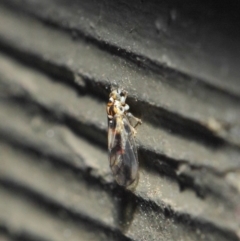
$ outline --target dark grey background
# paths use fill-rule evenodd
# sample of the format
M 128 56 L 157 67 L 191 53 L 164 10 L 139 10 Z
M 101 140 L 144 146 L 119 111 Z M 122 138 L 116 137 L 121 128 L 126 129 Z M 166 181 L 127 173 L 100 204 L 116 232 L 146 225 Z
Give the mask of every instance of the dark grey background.
M 212 1 L 131 1 L 23 0 L 0 0 L 0 204 L 0 239 L 5 240 L 142 240 L 197 240 L 240 240 L 240 86 L 239 82 L 240 50 L 240 26 L 239 3 L 233 0 L 216 3 Z M 130 190 L 117 186 L 110 171 L 107 154 L 107 126 L 106 105 L 111 87 L 126 88 L 129 93 L 127 101 L 133 114 L 142 119 L 143 125 L 139 126 L 136 138 L 140 164 L 138 187 Z

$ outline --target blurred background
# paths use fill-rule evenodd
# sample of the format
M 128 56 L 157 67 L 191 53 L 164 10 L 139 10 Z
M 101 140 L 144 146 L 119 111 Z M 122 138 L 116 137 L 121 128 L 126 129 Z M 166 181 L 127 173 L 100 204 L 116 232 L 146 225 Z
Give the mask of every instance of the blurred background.
M 240 25 L 239 2 L 234 0 L 220 2 L 200 0 L 193 1 L 119 0 L 115 1 L 79 0 L 0 0 L 0 7 L 0 240 L 58 241 L 63 240 L 143 241 L 158 240 L 199 241 L 204 240 L 235 241 L 240 239 L 240 71 Z M 136 139 L 140 167 L 138 184 L 133 188 L 125 188 L 117 185 L 110 170 L 107 149 L 107 124 L 106 105 L 111 88 L 121 87 L 128 91 L 127 102 L 132 113 L 144 122 L 137 129 Z

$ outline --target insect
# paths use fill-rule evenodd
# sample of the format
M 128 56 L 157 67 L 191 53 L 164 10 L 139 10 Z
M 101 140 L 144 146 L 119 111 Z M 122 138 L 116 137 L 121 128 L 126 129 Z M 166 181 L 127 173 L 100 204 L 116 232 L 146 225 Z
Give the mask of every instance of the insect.
M 135 143 L 135 139 L 136 132 L 135 128 L 138 124 L 142 124 L 141 120 L 135 117 L 128 111 L 130 106 L 126 104 L 127 91 L 121 89 L 117 89 L 112 91 L 109 96 L 109 100 L 107 105 L 108 125 L 108 147 L 110 166 L 113 174 L 117 183 L 122 186 L 129 186 L 137 179 L 138 175 L 138 159 L 136 147 Z M 136 123 L 134 127 L 130 124 L 130 119 L 134 119 Z

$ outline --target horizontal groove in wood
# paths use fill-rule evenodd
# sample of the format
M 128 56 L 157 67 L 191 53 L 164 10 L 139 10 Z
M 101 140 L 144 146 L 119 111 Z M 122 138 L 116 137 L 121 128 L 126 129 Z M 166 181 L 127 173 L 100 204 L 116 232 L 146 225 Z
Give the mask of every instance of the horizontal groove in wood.
M 25 1 L 24 5 L 15 0 L 5 1 L 2 2 L 7 6 L 23 11 L 41 20 L 72 32 L 75 37 L 80 33 L 95 40 L 97 43 L 105 43 L 111 48 L 123 53 L 126 56 L 130 56 L 138 62 L 145 64 L 149 67 L 149 62 L 157 66 L 165 65 L 174 69 L 177 69 L 194 77 L 198 76 L 201 80 L 209 84 L 231 92 L 239 96 L 240 92 L 238 85 L 238 81 L 239 77 L 238 68 L 239 57 L 237 51 L 239 44 L 239 36 L 233 34 L 238 28 L 238 19 L 237 7 L 233 7 L 234 5 L 239 6 L 235 1 L 223 1 L 216 6 L 207 2 L 197 1 L 193 3 L 180 4 L 174 0 L 160 3 L 153 1 L 142 2 L 134 1 L 130 2 L 120 1 L 115 1 L 114 4 L 110 1 L 101 2 L 91 1 L 58 1 L 54 0 L 50 1 Z M 218 8 L 220 6 L 226 10 L 223 14 L 219 14 Z
M 118 240 L 118 235 L 122 235 L 118 228 L 122 228 L 123 238 L 134 240 L 141 239 L 166 239 L 171 233 L 173 241 L 178 238 L 180 233 L 185 241 L 188 237 L 192 240 L 236 240 L 240 233 L 239 201 L 240 197 L 239 175 L 240 167 L 239 157 L 240 149 L 240 100 L 237 86 L 233 91 L 235 73 L 229 74 L 229 86 L 226 86 L 222 73 L 219 81 L 214 80 L 218 74 L 211 77 L 211 66 L 205 68 L 208 79 L 201 80 L 202 74 L 191 68 L 186 72 L 179 66 L 164 66 L 147 51 L 141 52 L 118 45 L 111 41 L 89 34 L 89 29 L 76 28 L 76 15 L 67 16 L 72 6 L 67 6 L 58 16 L 51 18 L 56 1 L 50 1 L 48 14 L 32 7 L 39 3 L 46 10 L 46 2 L 35 1 L 32 6 L 29 0 L 18 9 L 17 1 L 9 0 L 10 8 L 4 8 L 5 0 L 1 3 L 0 20 L 6 24 L 0 25 L 0 99 L 0 137 L 6 144 L 0 153 L 4 153 L 4 159 L 0 159 L 4 164 L 0 170 L 1 180 L 10 180 L 2 183 L 10 195 L 26 194 L 26 200 L 34 195 L 33 205 L 58 206 L 80 217 L 87 217 L 104 234 L 97 240 L 105 240 L 110 235 L 113 240 Z M 128 103 L 133 113 L 142 118 L 144 124 L 138 128 L 137 140 L 139 148 L 140 170 L 140 179 L 136 189 L 129 191 L 117 186 L 114 182 L 108 166 L 107 149 L 107 126 L 105 108 L 110 85 L 123 87 L 129 91 Z M 44 165 L 35 167 L 31 159 L 35 156 L 40 161 L 54 166 L 48 170 Z M 27 174 L 30 168 L 39 175 L 40 183 L 32 181 Z M 85 194 L 82 204 L 74 189 L 77 185 Z M 100 196 L 105 198 L 107 205 L 101 208 L 96 201 Z M 129 223 L 124 215 L 129 218 L 127 208 L 136 207 Z M 61 184 L 65 194 L 53 194 Z M 95 208 L 83 210 L 90 203 Z M 61 0 L 55 11 L 66 2 Z M 130 206 L 122 209 L 128 200 Z M 126 227 L 120 227 L 121 223 L 128 223 Z M 213 64 L 215 56 L 208 61 Z M 82 9 L 86 10 L 87 2 Z M 10 156 L 14 160 L 8 162 Z M 68 26 L 68 20 L 73 24 Z M 118 46 L 120 52 L 115 51 Z M 13 150 L 6 153 L 6 149 Z M 174 231 L 177 226 L 178 232 Z
M 0 240 L 3 241 L 50 241 L 52 240 L 48 240 L 41 237 L 39 237 L 31 233 L 27 232 L 23 230 L 19 231 L 11 229 L 11 227 L 6 225 L 7 224 L 3 222 L 5 221 L 0 220 Z
M 15 239 L 11 239 L 8 231 L 5 226 L 0 223 L 0 240 L 3 241 L 10 241 Z
M 120 235 L 114 234 L 110 229 L 108 233 L 104 229 L 86 221 L 76 217 L 75 218 L 63 209 L 59 208 L 45 206 L 43 202 L 34 202 L 34 194 L 29 196 L 24 194 L 20 195 L 18 190 L 7 187 L 9 186 L 1 182 L 1 187 L 0 191 L 1 195 L 0 210 L 1 210 L 0 219 L 4 221 L 10 229 L 17 233 L 26 232 L 32 233 L 37 237 L 41 237 L 47 240 L 67 240 L 89 240 L 123 240 L 125 241 L 130 240 Z
M 96 127 L 96 132 L 88 133 L 84 133 L 84 136 L 88 136 L 93 141 L 103 130 L 103 143 L 101 143 L 102 147 L 106 150 L 106 128 L 104 104 L 97 105 L 98 100 L 91 100 L 87 96 L 81 97 L 80 96 L 76 97 L 76 93 L 70 88 L 59 83 L 54 82 L 52 79 L 39 73 L 30 70 L 21 65 L 20 66 L 16 63 L 9 61 L 8 65 L 1 59 L 2 73 L 6 72 L 13 73 L 13 68 L 16 74 L 6 78 L 2 76 L 1 80 L 2 90 L 8 91 L 8 96 L 19 97 L 17 98 L 23 97 L 26 99 L 26 103 L 41 106 L 44 110 L 48 110 L 48 115 L 50 114 L 51 118 L 55 117 L 56 120 L 70 127 L 69 120 L 76 119 L 73 130 L 75 132 L 79 129 L 79 134 L 82 135 L 82 132 L 79 128 L 87 129 L 88 125 L 90 130 L 92 124 Z M 151 166 L 155 169 L 157 167 L 160 173 L 164 172 L 164 165 L 161 165 L 161 161 L 171 165 L 173 169 L 171 172 L 175 172 L 176 165 L 180 167 L 179 175 L 183 176 L 183 180 L 189 180 L 184 176 L 191 176 L 191 185 L 188 187 L 195 189 L 197 186 L 197 193 L 202 195 L 209 190 L 208 183 L 201 178 L 205 188 L 198 184 L 194 184 L 196 178 L 193 177 L 191 173 L 194 169 L 198 168 L 200 170 L 195 173 L 202 173 L 206 176 L 208 171 L 221 174 L 228 170 L 232 170 L 230 160 L 226 154 L 225 170 L 223 166 L 218 166 L 219 162 L 217 162 L 215 167 L 213 162 L 207 163 L 197 162 L 193 159 L 189 158 L 183 164 L 181 159 L 171 159 L 176 157 L 170 155 L 167 160 L 164 156 L 168 155 L 160 148 L 160 155 L 155 155 L 156 151 L 150 148 L 147 152 L 144 150 L 148 149 L 147 142 L 143 143 L 140 141 L 141 145 L 140 146 L 140 158 L 147 166 Z M 168 140 L 175 149 L 178 150 L 177 145 L 174 146 L 174 139 L 165 136 L 165 141 Z M 94 112 L 90 112 L 88 116 L 83 106 L 93 107 L 90 109 L 97 110 Z M 153 137 L 160 136 L 161 139 L 163 135 L 162 132 L 158 133 L 154 128 L 153 131 L 154 133 Z M 203 155 L 201 145 L 197 153 L 195 148 L 195 155 L 201 152 L 201 159 Z M 63 99 L 65 95 L 69 104 L 71 101 L 71 109 L 69 110 L 67 102 Z M 190 165 L 190 168 L 181 168 L 182 165 Z M 139 129 L 138 138 L 141 138 L 141 129 Z M 218 190 L 215 186 L 209 193 Z M 210 159 L 211 155 L 206 155 L 206 160 Z M 213 151 L 212 157 L 214 161 L 215 156 L 216 157 Z M 78 147 L 74 144 L 75 152 Z M 217 191 L 218 195 L 223 192 Z M 78 113 L 74 112 L 79 109 Z M 58 155 L 62 155 L 60 151 Z M 103 159 L 107 159 L 106 155 Z M 201 175 L 197 175 L 199 179 Z M 208 181 L 211 185 L 212 181 Z M 57 93 L 54 95 L 50 93 Z M 100 120 L 100 115 L 102 120 Z
M 12 53 L 20 51 L 22 56 L 33 56 L 28 61 L 40 60 L 39 67 L 49 66 L 51 71 L 59 72 L 62 69 L 66 69 L 73 80 L 78 75 L 86 79 L 86 85 L 93 85 L 97 93 L 104 92 L 106 97 L 107 90 L 102 90 L 111 83 L 115 83 L 129 90 L 133 105 L 137 109 L 141 106 L 139 111 L 144 118 L 158 123 L 159 118 L 166 116 L 165 123 L 169 123 L 168 118 L 173 121 L 171 128 L 177 132 L 181 130 L 181 125 L 185 130 L 189 124 L 190 127 L 189 134 L 196 129 L 195 133 L 201 137 L 201 131 L 206 134 L 206 139 L 216 136 L 239 146 L 240 142 L 238 132 L 240 127 L 239 120 L 239 101 L 233 101 L 231 98 L 218 93 L 201 89 L 196 83 L 190 83 L 191 88 L 187 88 L 183 91 L 168 84 L 169 81 L 163 76 L 154 73 L 137 66 L 124 59 L 112 55 L 81 39 L 74 41 L 68 33 L 44 25 L 33 19 L 19 15 L 16 20 L 13 14 L 7 10 L 3 10 L 1 15 L 2 21 L 9 24 L 0 28 L 0 36 L 2 48 L 8 49 L 5 46 L 12 46 Z M 153 110 L 149 111 L 145 107 L 152 106 L 161 112 L 155 114 Z M 181 85 L 181 81 L 176 77 L 175 82 L 178 81 L 176 86 Z M 135 99 L 140 103 L 147 103 L 138 106 Z M 33 38 L 25 38 L 31 34 Z M 13 28 L 13 32 L 8 30 Z M 44 43 L 40 40 L 44 38 Z
M 15 149 L 1 143 L 2 147 L 0 149 L 3 154 L 0 160 L 1 165 L 0 176 L 3 180 L 3 178 L 12 180 L 22 185 L 27 186 L 31 189 L 36 191 L 62 205 L 76 213 L 81 213 L 82 216 L 90 217 L 105 225 L 109 226 L 111 228 L 117 228 L 117 217 L 118 213 L 117 202 L 105 189 L 98 186 L 102 183 L 97 184 L 97 181 L 91 180 L 91 178 L 83 178 L 88 173 L 94 172 L 94 168 L 90 166 L 88 171 L 77 169 L 73 167 L 65 165 L 59 161 L 50 161 L 46 158 L 42 158 L 37 155 L 27 155 L 26 152 L 22 152 L 15 148 Z M 79 145 L 79 149 L 84 148 L 85 151 L 81 153 L 87 152 L 87 148 Z M 34 178 L 28 174 L 30 173 L 34 173 Z M 89 157 L 87 161 L 91 161 Z
M 0 56 L 1 82 L 2 87 L 0 87 L 3 91 L 8 92 L 8 97 L 22 98 L 46 110 L 59 121 L 70 127 L 72 125 L 72 130 L 77 133 L 88 132 L 83 134 L 90 136 L 92 140 L 96 139 L 101 142 L 102 147 L 107 146 L 106 133 L 107 125 L 105 109 L 105 103 L 86 95 L 80 95 L 73 89 L 60 83 L 56 82 L 51 78 L 41 73 L 30 69 L 18 64 L 5 56 Z M 235 168 L 239 168 L 240 163 L 238 158 L 239 154 L 238 150 L 234 148 L 221 146 L 219 148 L 207 147 L 188 139 L 184 139 L 165 130 L 151 125 L 145 122 L 138 130 L 137 139 L 141 149 L 149 151 L 166 157 L 180 163 L 187 163 L 190 165 L 198 167 L 208 167 L 219 173 L 224 173 Z M 96 130 L 101 135 L 96 138 L 96 133 L 92 130 Z M 86 130 L 83 126 L 88 127 Z M 5 119 L 7 116 L 3 116 Z
M 37 150 L 45 155 L 69 162 L 84 170 L 87 168 L 94 169 L 91 173 L 102 180 L 109 182 L 109 175 L 107 176 L 103 173 L 109 173 L 106 153 L 100 159 L 99 155 L 101 151 L 96 147 L 91 147 L 90 143 L 83 142 L 64 126 L 56 123 L 51 123 L 37 114 L 31 114 L 23 113 L 22 107 L 17 108 L 16 104 L 11 107 L 5 105 L 5 109 L 1 106 L 1 122 L 4 123 L 8 122 L 5 126 L 1 125 L 1 134 L 6 139 L 10 139 L 20 144 Z M 229 210 L 224 208 L 225 204 L 221 200 L 208 197 L 207 201 L 198 197 L 192 192 L 188 190 L 181 192 L 177 183 L 175 183 L 167 178 L 156 173 L 149 172 L 146 170 L 141 170 L 139 182 L 135 192 L 137 197 L 138 196 L 144 200 L 150 200 L 161 207 L 168 206 L 174 210 L 176 206 L 177 212 L 193 216 L 193 219 L 200 218 L 199 213 L 201 213 L 202 218 L 211 222 L 216 223 L 221 226 L 221 222 L 234 229 L 236 222 L 232 222 L 234 218 Z M 55 134 L 52 138 L 46 135 L 48 130 L 53 130 Z M 215 210 L 219 205 L 223 207 L 221 212 Z M 8 120 L 4 120 L 2 116 L 8 116 Z M 88 150 L 91 148 L 91 152 L 84 152 L 84 150 Z M 15 119 L 11 125 L 10 120 Z M 29 120 L 31 120 L 31 125 L 29 126 Z M 79 149 L 82 145 L 84 149 Z M 18 122 L 17 126 L 13 123 Z M 14 118 L 11 113 L 10 112 L 14 113 Z M 223 214 L 224 218 L 220 218 Z M 218 206 L 215 205 L 218 201 Z M 226 219 L 229 222 L 225 223 Z M 233 206 L 234 209 L 238 207 Z M 85 148 L 83 145 L 87 145 Z M 216 212 L 218 216 L 216 217 Z
M 101 199 L 93 200 L 89 199 L 89 195 L 96 195 L 100 192 L 106 192 L 107 189 L 98 185 L 91 185 L 89 193 L 83 193 L 82 185 L 85 185 L 80 173 L 73 178 L 78 182 L 74 185 L 71 179 L 72 173 L 64 168 L 59 168 L 60 166 L 55 163 L 42 157 L 38 157 L 34 154 L 16 149 L 12 151 L 14 147 L 1 143 L 1 153 L 5 153 L 0 165 L 4 167 L 0 173 L 1 185 L 8 189 L 12 190 L 17 199 L 21 198 L 20 192 L 24 192 L 24 196 L 28 197 L 35 202 L 41 202 L 36 206 L 49 205 L 58 209 L 61 208 L 65 210 L 67 216 L 86 217 L 89 223 L 95 218 L 100 228 L 116 230 L 111 223 L 104 221 L 100 216 L 96 219 L 96 215 L 91 212 L 86 213 L 81 207 L 82 204 L 86 207 L 93 204 L 91 202 L 95 202 L 93 208 L 97 210 L 102 204 L 108 208 L 114 205 L 115 212 L 110 211 L 109 214 L 119 212 L 118 220 L 128 222 L 128 226 L 123 229 L 125 234 L 134 240 L 138 240 L 138 237 L 148 236 L 155 240 L 160 235 L 165 236 L 178 226 L 178 232 L 173 235 L 172 239 L 177 238 L 173 236 L 176 235 L 185 239 L 190 236 L 192 240 L 198 240 L 200 234 L 204 234 L 208 240 L 212 238 L 220 238 L 220 240 L 235 240 L 234 234 L 226 230 L 217 228 L 214 223 L 206 223 L 202 220 L 199 224 L 195 218 L 191 220 L 191 225 L 178 215 L 170 212 L 167 206 L 159 208 L 152 203 L 152 205 L 145 201 L 140 199 L 137 201 L 133 199 L 125 200 L 127 193 L 121 193 L 121 189 L 117 189 L 113 192 L 114 196 L 108 200 L 113 203 L 106 204 L 108 201 L 103 204 L 98 201 L 105 201 Z M 125 211 L 129 214 L 131 202 L 134 202 L 136 209 L 132 210 L 132 216 L 130 220 L 122 220 L 122 216 Z M 30 170 L 33 173 L 38 177 L 35 182 L 28 174 Z M 70 192 L 77 184 L 79 192 Z M 84 199 L 89 200 L 89 205 L 84 205 Z M 14 168 L 14 162 L 16 162 L 18 169 Z M 125 203 L 130 201 L 129 206 Z M 121 204 L 121 199 L 125 202 Z M 109 195 L 111 192 L 102 196 Z M 117 224 L 121 226 L 121 222 Z M 147 227 L 151 227 L 150 231 Z M 49 183 L 46 187 L 46 182 Z M 166 221 L 168 224 L 166 228 Z M 65 189 L 65 195 L 63 192 Z M 60 211 L 54 211 L 57 213 Z M 5 161 L 7 159 L 10 161 Z

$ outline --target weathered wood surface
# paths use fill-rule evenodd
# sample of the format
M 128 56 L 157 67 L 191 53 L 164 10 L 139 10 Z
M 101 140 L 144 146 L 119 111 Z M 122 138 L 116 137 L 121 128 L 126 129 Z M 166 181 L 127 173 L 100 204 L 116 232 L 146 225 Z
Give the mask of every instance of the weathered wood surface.
M 0 197 L 0 238 L 4 240 L 174 240 L 239 240 L 240 236 L 240 89 L 238 67 L 240 63 L 237 7 L 232 1 L 222 2 L 218 6 L 202 1 L 182 6 L 175 0 L 158 3 L 154 1 L 71 1 L 41 0 L 33 1 L 1 0 L 0 5 Z M 142 119 L 143 125 L 138 128 L 137 139 L 140 163 L 140 177 L 136 190 L 126 190 L 116 185 L 110 172 L 107 154 L 107 125 L 105 107 L 111 85 L 126 88 L 129 93 L 128 101 L 134 114 Z M 225 10 L 223 15 L 218 13 L 219 8 Z

